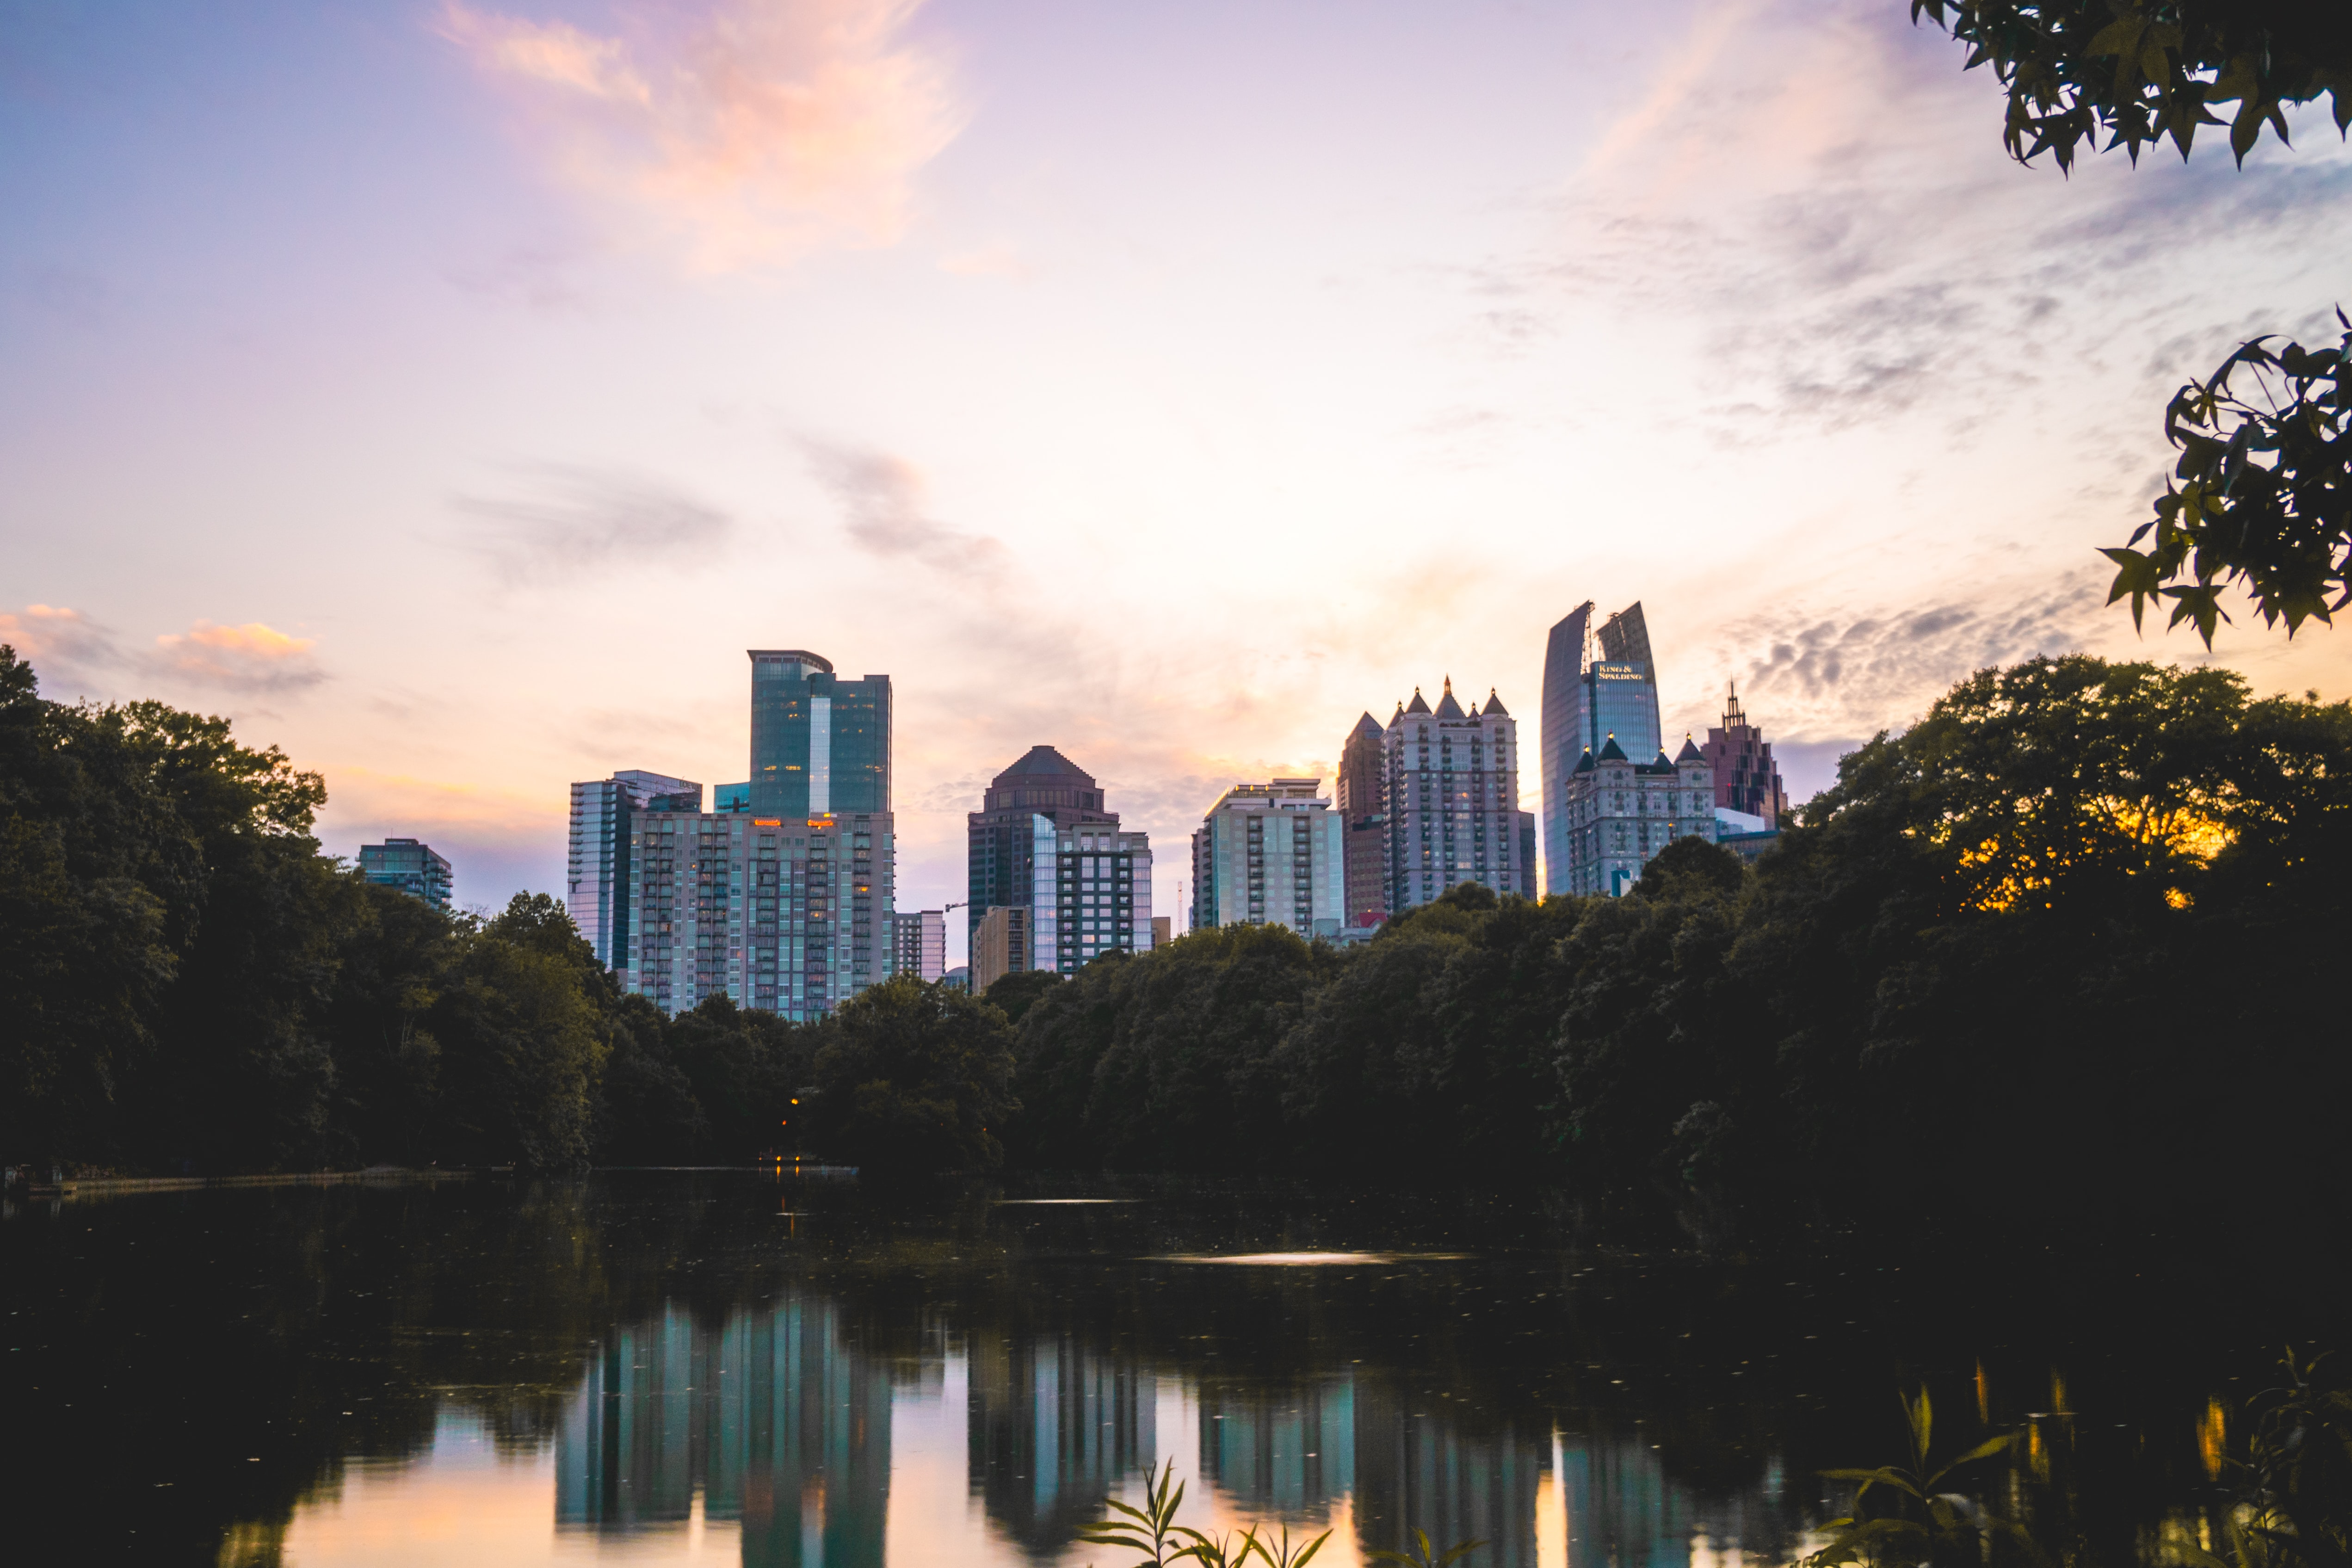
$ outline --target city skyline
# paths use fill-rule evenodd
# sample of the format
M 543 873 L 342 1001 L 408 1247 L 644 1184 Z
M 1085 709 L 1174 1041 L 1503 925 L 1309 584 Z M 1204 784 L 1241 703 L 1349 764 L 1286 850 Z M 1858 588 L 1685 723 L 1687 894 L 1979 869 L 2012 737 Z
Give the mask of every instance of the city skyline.
M 16 33 L 0 100 L 11 223 L 1 236 L 1 629 L 58 698 L 154 699 L 219 713 L 326 776 L 329 848 L 415 836 L 452 860 L 459 906 L 564 887 L 567 785 L 648 762 L 709 781 L 743 779 L 735 661 L 772 636 L 894 677 L 903 902 L 937 908 L 962 887 L 961 818 L 993 765 L 1043 734 L 1087 762 L 1133 825 L 1171 844 L 1231 783 L 1321 773 L 1367 698 L 1472 669 L 1533 727 L 1546 627 L 1583 599 L 1648 606 L 1669 737 L 1706 730 L 1730 682 L 1768 727 L 1792 800 L 1827 781 L 1837 751 L 1909 719 L 1969 670 L 2043 650 L 2207 663 L 2189 635 L 2135 637 L 2094 549 L 2128 537 L 2168 467 L 2163 402 L 2252 331 L 2302 331 L 2336 295 L 2329 258 L 2352 248 L 2352 157 L 2316 105 L 2251 152 L 2018 170 L 1999 146 L 1999 89 L 1897 4 L 1535 5 L 1444 18 L 1402 7 L 1014 8 L 824 0 L 830 29 L 791 29 L 747 0 L 619 12 L 598 5 L 257 4 L 226 14 L 117 6 L 43 16 Z M 2212 653 L 2266 691 L 2352 688 L 2352 640 L 2316 626 L 2288 641 L 2239 609 Z M 809 102 L 875 133 L 831 161 L 776 117 L 774 101 Z M 725 125 L 773 155 L 736 158 Z

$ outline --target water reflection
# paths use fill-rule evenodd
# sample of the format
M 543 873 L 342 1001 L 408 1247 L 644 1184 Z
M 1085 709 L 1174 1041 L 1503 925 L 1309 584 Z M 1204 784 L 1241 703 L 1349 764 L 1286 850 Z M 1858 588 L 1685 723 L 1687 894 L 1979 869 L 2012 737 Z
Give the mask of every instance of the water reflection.
M 706 1520 L 740 1522 L 746 1568 L 863 1568 L 882 1563 L 890 1471 L 891 1389 L 887 1373 L 848 1347 L 833 1303 L 795 1292 L 772 1306 L 732 1314 L 714 1333 L 678 1308 L 614 1335 L 593 1364 L 563 1418 L 557 1440 L 556 1517 L 559 1525 L 618 1535 L 688 1522 L 698 1493 Z
M 1130 1359 L 1097 1354 L 1068 1333 L 1045 1336 L 982 1334 L 971 1338 L 968 1351 L 970 1489 L 983 1500 L 988 1517 L 1035 1560 L 1050 1560 L 1073 1539 L 1079 1528 L 1101 1517 L 1101 1500 L 1157 1464 L 1158 1381 Z
M 1267 1518 L 1338 1534 L 1318 1562 L 1339 1568 L 1411 1537 L 1488 1540 L 1475 1564 L 1692 1568 L 1786 1562 L 1837 1504 L 1817 1471 L 1901 1457 L 1897 1379 L 1935 1384 L 1940 1443 L 1966 1447 L 1987 1426 L 2028 1430 L 2014 1473 L 1987 1476 L 2082 1568 L 2146 1568 L 2167 1540 L 2212 1540 L 2213 1474 L 2284 1340 L 2347 1339 L 2330 1280 L 2307 1281 L 2267 1304 L 2194 1289 L 2195 1274 L 2036 1282 L 2004 1300 L 1971 1268 L 1923 1278 L 1832 1250 L 1759 1263 L 1684 1248 L 1598 1250 L 1509 1205 L 1184 1188 L 1122 1205 L 999 1205 L 985 1192 L 921 1204 L 850 1188 L 793 1187 L 778 1226 L 779 1192 L 740 1177 L 644 1176 L 577 1184 L 195 1194 L 21 1211 L 0 1221 L 0 1300 L 12 1330 L 4 1391 L 21 1445 L 16 1495 L 59 1501 L 11 1529 L 26 1559 L 278 1565 L 723 1560 L 755 1564 L 1077 1564 L 1114 1560 L 1072 1544 L 1108 1492 L 1132 1498 L 1161 1463 L 1190 1482 L 1186 1522 L 1228 1528 Z M 1349 1263 L 1209 1268 L 1168 1258 L 1339 1255 Z

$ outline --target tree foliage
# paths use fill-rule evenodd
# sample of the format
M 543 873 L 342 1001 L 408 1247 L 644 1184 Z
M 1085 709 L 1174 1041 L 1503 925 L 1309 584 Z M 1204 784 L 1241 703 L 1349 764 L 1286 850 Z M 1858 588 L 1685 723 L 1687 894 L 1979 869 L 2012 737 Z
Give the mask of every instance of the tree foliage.
M 853 995 L 820 1026 L 824 1037 L 815 1054 L 816 1134 L 828 1153 L 878 1171 L 921 1173 L 992 1169 L 1003 1158 L 1000 1127 L 1018 1106 L 1010 1092 L 1013 1063 L 1002 1011 L 960 989 L 900 973 Z
M 2284 109 L 2328 97 L 2339 132 L 2352 123 L 2352 18 L 2342 6 L 2301 0 L 1911 0 L 1912 21 L 1926 17 L 1969 48 L 1965 68 L 1990 65 L 2008 94 L 2003 142 L 2013 158 L 2028 163 L 2046 151 L 2066 171 L 2085 142 L 2097 152 L 2100 132 L 2136 161 L 2141 149 L 2169 137 L 2185 160 L 2200 126 L 2227 124 L 2231 152 L 2241 163 L 2268 127 L 2283 144 L 2289 137 Z M 2226 121 L 2212 110 L 2223 103 L 2236 106 Z
M 2242 344 L 2206 380 L 2181 386 L 2166 412 L 2166 435 L 2180 453 L 2165 494 L 2126 545 L 2103 551 L 2118 567 L 2107 602 L 2129 597 L 2136 626 L 2152 599 L 2174 600 L 2169 626 L 2189 621 L 2209 647 L 2222 612 L 2219 594 L 2229 585 L 2243 588 L 2268 626 L 2284 622 L 2290 637 L 2309 618 L 2326 623 L 2352 600 L 2352 321 L 2336 312 L 2345 332 L 2338 345 L 2313 351 L 2293 342 L 2273 352 L 2267 337 Z

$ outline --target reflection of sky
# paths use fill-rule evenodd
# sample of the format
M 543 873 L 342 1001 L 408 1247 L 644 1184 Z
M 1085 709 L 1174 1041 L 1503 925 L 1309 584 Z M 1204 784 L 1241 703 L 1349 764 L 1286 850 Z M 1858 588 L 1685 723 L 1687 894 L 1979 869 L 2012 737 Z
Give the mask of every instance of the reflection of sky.
M 410 831 L 453 853 L 463 903 L 559 884 L 567 782 L 640 766 L 713 782 L 744 777 L 746 647 L 800 646 L 895 679 L 901 885 L 910 904 L 961 895 L 964 822 L 983 781 L 1035 742 L 1055 742 L 1164 844 L 1233 781 L 1329 766 L 1351 722 L 1444 679 L 1534 712 L 1546 628 L 1579 602 L 1643 603 L 1658 651 L 1667 736 L 1706 724 L 1731 677 L 1772 739 L 1827 748 L 1895 723 L 1978 664 L 2077 646 L 2192 657 L 2100 606 L 2098 545 L 2127 535 L 2164 467 L 2163 398 L 2240 333 L 2319 329 L 2352 240 L 2352 159 L 2314 105 L 2287 151 L 2087 161 L 2070 180 L 2005 161 L 1994 86 L 1892 0 L 1097 5 L 1076 0 L 682 0 L 677 4 L 262 0 L 229 5 L 14 5 L 0 88 L 0 634 L 33 654 L 53 695 L 157 696 L 221 712 L 328 774 L 327 844 Z M 2267 634 L 2242 615 L 2221 646 L 2266 689 L 2345 691 L 2352 637 Z
M 1197 1386 L 1097 1354 L 1064 1337 L 944 1346 L 914 1366 L 882 1367 L 857 1351 L 829 1302 L 790 1297 L 711 1326 L 677 1310 L 614 1333 L 575 1393 L 554 1441 L 531 1452 L 499 1451 L 478 1419 L 446 1408 L 428 1450 L 409 1463 L 352 1463 L 337 1490 L 302 1504 L 285 1537 L 285 1561 L 298 1568 L 556 1563 L 741 1563 L 748 1568 L 867 1568 L 880 1563 L 1071 1568 L 1102 1555 L 1071 1542 L 1106 1489 L 1139 1502 L 1146 1468 L 1171 1457 L 1187 1489 L 1183 1521 L 1216 1531 L 1276 1520 L 1303 1535 L 1333 1531 L 1321 1560 L 1343 1567 L 1422 1527 L 1442 1542 L 1475 1534 L 1493 1543 L 1475 1561 L 1499 1568 L 1559 1568 L 1599 1562 L 1622 1568 L 1713 1568 L 1785 1551 L 1770 1522 L 1777 1465 L 1753 1497 L 1704 1500 L 1669 1479 L 1646 1442 L 1498 1429 L 1467 1433 L 1417 1397 L 1341 1373 L 1288 1390 Z

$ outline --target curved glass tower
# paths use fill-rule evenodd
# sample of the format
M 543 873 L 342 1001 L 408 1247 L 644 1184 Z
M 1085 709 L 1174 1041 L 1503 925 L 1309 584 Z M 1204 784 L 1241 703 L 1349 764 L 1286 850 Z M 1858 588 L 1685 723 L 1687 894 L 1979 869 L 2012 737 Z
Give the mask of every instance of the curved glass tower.
M 1566 797 L 1569 780 L 1587 749 L 1598 753 L 1612 735 L 1625 755 L 1650 758 L 1661 749 L 1661 727 L 1654 658 L 1640 602 L 1593 626 L 1594 605 L 1589 600 L 1552 627 L 1548 645 L 1541 719 L 1542 831 L 1546 895 L 1567 893 L 1570 821 Z

